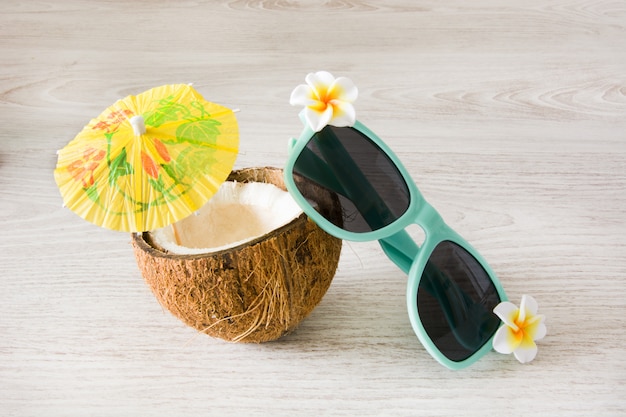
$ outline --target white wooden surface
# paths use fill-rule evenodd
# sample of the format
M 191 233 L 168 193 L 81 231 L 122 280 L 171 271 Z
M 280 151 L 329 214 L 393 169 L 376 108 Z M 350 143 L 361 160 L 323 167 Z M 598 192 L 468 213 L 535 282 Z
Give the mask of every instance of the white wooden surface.
M 336 416 L 522 416 L 626 416 L 625 326 L 626 318 L 626 4 L 623 0 L 425 1 L 401 0 L 211 0 L 155 1 L 3 0 L 0 10 L 0 282 L 0 416 Z M 265 345 L 232 345 L 198 334 L 161 309 L 138 273 L 127 234 L 97 228 L 63 208 L 52 174 L 58 150 L 115 99 L 170 82 L 192 82 L 209 100 L 240 109 L 241 153 L 236 167 L 284 164 L 288 137 L 299 134 L 298 110 L 288 105 L 289 94 L 308 72 L 321 69 L 351 77 L 360 88 L 357 117 L 384 138 L 403 160 L 428 200 L 488 258 L 515 303 L 524 293 L 536 296 L 547 319 L 548 333 L 534 362 L 522 366 L 512 357 L 493 353 L 465 371 L 445 370 L 426 353 L 411 330 L 405 307 L 405 276 L 386 259 L 376 243 L 346 243 L 335 280 L 321 304 L 293 335 Z

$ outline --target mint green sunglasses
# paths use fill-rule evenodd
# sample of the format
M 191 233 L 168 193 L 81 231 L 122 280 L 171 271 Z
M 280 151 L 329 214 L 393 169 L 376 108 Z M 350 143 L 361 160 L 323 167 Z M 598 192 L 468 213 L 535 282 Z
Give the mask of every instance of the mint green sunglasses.
M 507 297 L 495 274 L 480 254 L 464 239 L 447 225 L 433 207 L 427 203 L 401 162 L 380 138 L 358 121 L 351 127 L 326 126 L 319 132 L 314 132 L 306 125 L 299 139 L 292 140 L 289 157 L 284 170 L 286 187 L 305 213 L 329 234 L 342 239 L 356 241 L 378 240 L 384 252 L 398 267 L 408 274 L 407 293 L 407 306 L 412 327 L 426 350 L 443 365 L 451 369 L 460 369 L 470 365 L 491 350 L 493 337 L 501 322 L 493 312 L 494 307 Z M 318 212 L 312 202 L 305 198 L 301 177 L 335 193 L 341 208 L 341 216 Z M 420 247 L 405 230 L 410 224 L 417 224 L 424 230 L 425 238 Z

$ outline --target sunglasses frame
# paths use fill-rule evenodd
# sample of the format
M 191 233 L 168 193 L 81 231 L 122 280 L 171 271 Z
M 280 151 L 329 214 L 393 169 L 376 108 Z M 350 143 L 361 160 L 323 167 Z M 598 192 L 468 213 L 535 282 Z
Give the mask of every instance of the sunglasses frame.
M 489 276 L 502 302 L 508 300 L 503 288 L 497 277 L 485 259 L 462 237 L 447 225 L 439 214 L 425 199 L 410 175 L 396 155 L 379 137 L 357 120 L 354 125 L 347 129 L 354 129 L 366 137 L 382 150 L 395 165 L 402 176 L 408 188 L 410 201 L 408 208 L 400 217 L 391 223 L 377 230 L 359 233 L 347 231 L 335 225 L 321 215 L 300 193 L 294 181 L 294 166 L 300 154 L 317 132 L 310 129 L 307 124 L 298 139 L 291 139 L 289 155 L 284 170 L 284 178 L 287 189 L 306 214 L 321 228 L 331 235 L 341 239 L 360 242 L 378 240 L 385 254 L 401 269 L 408 275 L 406 299 L 410 322 L 418 338 L 430 355 L 443 365 L 454 370 L 465 368 L 475 362 L 492 349 L 493 335 L 472 355 L 461 361 L 454 361 L 446 357 L 436 346 L 428 335 L 420 318 L 417 306 L 417 294 L 420 282 L 426 263 L 439 243 L 449 241 L 461 246 L 477 261 Z M 404 229 L 413 224 L 417 224 L 424 232 L 424 239 L 421 248 Z

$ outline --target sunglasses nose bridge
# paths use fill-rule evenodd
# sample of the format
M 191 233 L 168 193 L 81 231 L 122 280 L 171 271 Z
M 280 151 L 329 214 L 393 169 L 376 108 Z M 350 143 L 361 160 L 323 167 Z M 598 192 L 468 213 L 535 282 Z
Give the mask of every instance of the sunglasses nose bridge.
M 415 222 L 417 224 L 424 229 L 424 230 L 428 235 L 428 230 L 435 230 L 441 227 L 445 227 L 445 222 L 439 213 L 428 203 L 424 200 L 422 200 L 419 207 Z

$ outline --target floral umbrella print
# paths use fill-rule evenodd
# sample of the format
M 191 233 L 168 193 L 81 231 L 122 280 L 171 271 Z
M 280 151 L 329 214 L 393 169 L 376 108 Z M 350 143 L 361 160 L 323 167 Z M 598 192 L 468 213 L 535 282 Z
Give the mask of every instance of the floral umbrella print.
M 230 173 L 237 156 L 239 140 L 237 122 L 232 110 L 204 100 L 200 94 L 188 84 L 159 86 L 136 96 L 129 96 L 117 102 L 92 121 L 65 147 L 58 154 L 58 161 L 54 174 L 66 206 L 83 218 L 93 223 L 110 229 L 131 232 L 152 230 L 169 225 L 193 213 L 211 198 Z

